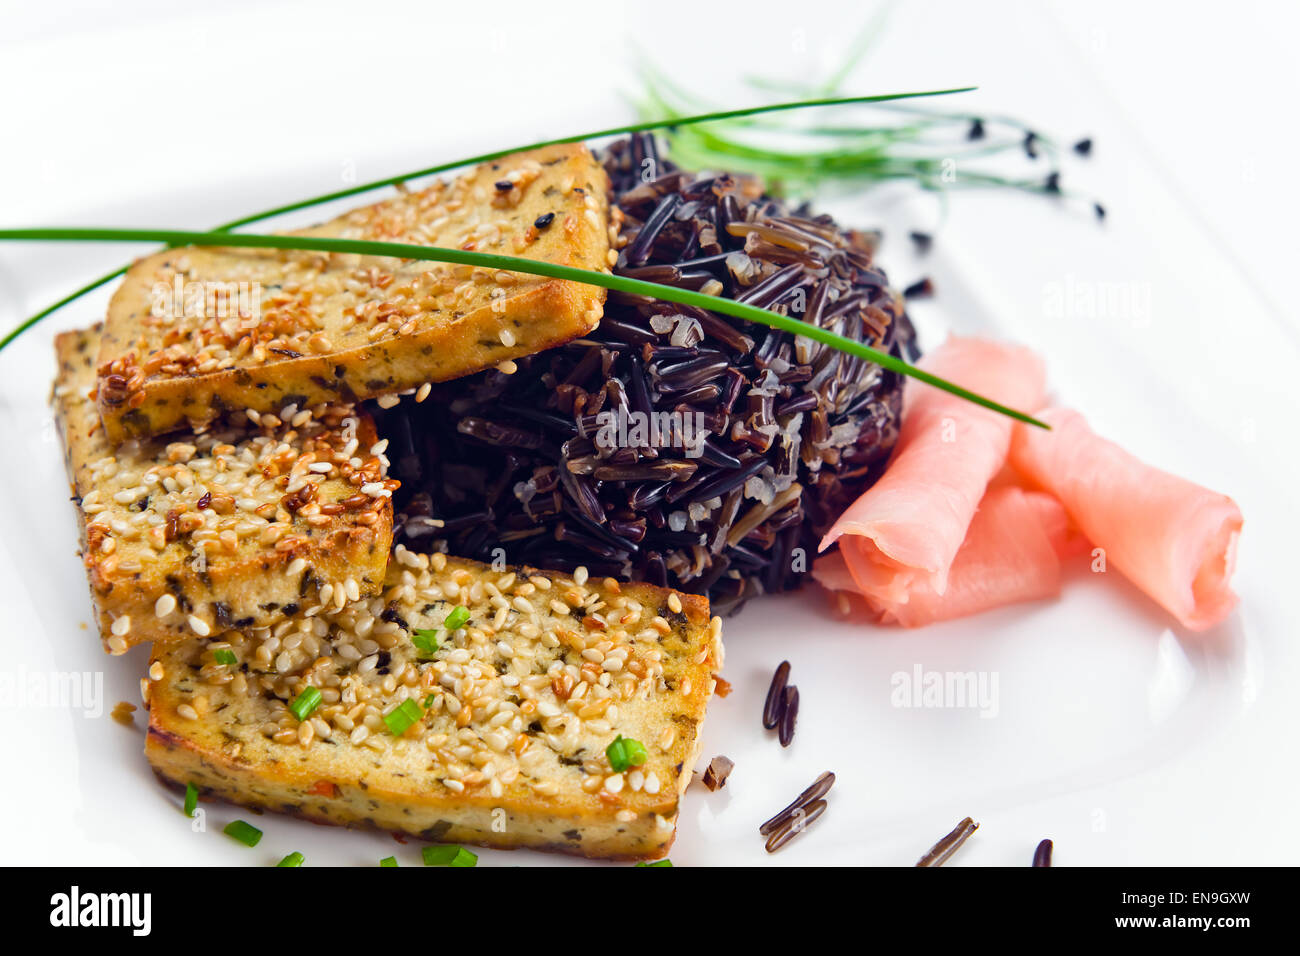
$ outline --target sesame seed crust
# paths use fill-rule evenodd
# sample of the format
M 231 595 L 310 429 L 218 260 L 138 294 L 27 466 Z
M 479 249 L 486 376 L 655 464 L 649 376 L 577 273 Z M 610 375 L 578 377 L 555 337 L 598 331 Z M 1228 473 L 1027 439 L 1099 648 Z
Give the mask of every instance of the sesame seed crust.
M 237 803 L 293 812 L 323 822 L 388 829 L 439 840 L 502 847 L 528 846 L 602 858 L 648 859 L 665 854 L 675 833 L 678 802 L 698 755 L 700 726 L 722 661 L 721 621 L 709 618 L 706 600 L 653 587 L 517 568 L 500 571 L 462 559 L 416 554 L 398 546 L 381 596 L 306 611 L 300 620 L 155 649 L 147 753 L 158 774 L 181 785 L 190 781 Z M 645 765 L 617 774 L 604 750 L 619 734 L 642 741 L 649 755 Z M 437 652 L 422 656 L 410 636 L 417 630 L 436 630 L 456 605 L 469 609 L 469 622 L 452 634 L 439 633 Z M 424 714 L 398 738 L 383 717 L 412 700 Z M 299 721 L 288 706 L 307 685 L 321 690 L 322 704 Z M 233 653 L 239 665 L 219 664 L 217 651 Z
M 603 312 L 604 289 L 532 276 L 430 262 L 294 251 L 189 247 L 156 254 L 136 262 L 112 299 L 99 352 L 97 400 L 110 443 L 205 422 L 227 407 L 274 413 L 296 396 L 299 406 L 353 402 L 467 375 L 575 338 L 595 328 Z M 298 234 L 311 236 L 382 240 L 500 253 L 607 271 L 607 177 L 586 148 L 576 144 L 514 154 L 419 191 L 407 191 Z M 261 289 L 257 308 L 235 295 L 206 308 L 158 309 L 159 289 L 253 289 Z M 546 211 L 559 221 L 540 232 L 533 222 Z
M 391 494 L 398 484 L 386 476 L 386 457 L 368 451 L 377 443 L 372 420 L 349 406 L 286 407 L 238 427 L 223 425 L 180 436 L 130 441 L 112 449 L 105 439 L 94 401 L 90 398 L 99 334 L 95 329 L 56 337 L 59 371 L 55 387 L 56 413 L 82 532 L 82 553 L 106 650 L 118 654 L 141 642 L 200 638 L 238 626 L 272 626 L 325 595 L 374 594 L 381 588 L 392 534 Z

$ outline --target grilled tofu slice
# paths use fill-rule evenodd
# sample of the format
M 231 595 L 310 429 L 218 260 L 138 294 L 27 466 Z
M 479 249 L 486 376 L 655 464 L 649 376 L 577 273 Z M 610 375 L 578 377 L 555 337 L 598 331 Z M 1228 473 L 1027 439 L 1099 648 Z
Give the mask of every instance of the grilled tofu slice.
M 605 290 L 576 283 L 427 262 L 317 253 L 191 247 L 160 252 L 135 263 L 112 299 L 99 352 L 99 406 L 110 443 L 207 422 L 233 409 L 273 412 L 288 404 L 346 403 L 463 376 L 572 340 L 593 329 L 602 315 Z M 480 166 L 464 176 L 359 209 L 298 234 L 401 242 L 501 253 L 596 270 L 608 269 L 609 233 L 606 173 L 584 146 L 568 144 L 514 155 Z
M 146 753 L 159 776 L 247 806 L 281 811 L 325 823 L 392 830 L 434 841 L 504 848 L 529 847 L 599 858 L 650 859 L 665 855 L 674 838 L 679 802 L 698 756 L 701 726 L 722 660 L 721 620 L 709 617 L 707 600 L 655 587 L 521 569 L 503 571 L 442 555 L 417 555 L 398 545 L 384 595 L 264 630 L 156 648 L 146 689 L 150 715 Z M 620 735 L 645 745 L 645 763 L 619 772 L 612 767 L 605 750 Z M 320 706 L 300 721 L 289 707 L 309 686 L 321 692 Z M 442 624 L 457 605 L 469 609 L 468 623 L 448 635 Z M 414 708 L 414 723 L 395 734 L 384 718 Z M 434 635 L 438 649 L 424 655 L 413 641 Z
M 270 626 L 310 604 L 376 594 L 382 586 L 392 537 L 391 493 L 397 482 L 387 479 L 372 420 L 346 405 L 281 410 L 293 420 L 283 423 L 268 413 L 260 427 L 217 429 L 160 440 L 133 440 L 112 449 L 106 441 L 92 396 L 100 332 L 93 330 L 61 334 L 55 339 L 59 366 L 53 398 L 82 533 L 82 552 L 105 648 L 119 654 L 141 641 L 169 642 L 218 633 L 234 626 Z

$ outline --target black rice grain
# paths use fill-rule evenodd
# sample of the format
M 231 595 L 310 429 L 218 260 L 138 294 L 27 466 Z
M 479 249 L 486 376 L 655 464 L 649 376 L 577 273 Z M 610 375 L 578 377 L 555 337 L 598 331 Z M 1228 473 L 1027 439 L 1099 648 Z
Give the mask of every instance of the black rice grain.
M 807 829 L 810 824 L 820 817 L 827 807 L 827 801 L 818 799 L 798 809 L 777 829 L 771 833 L 765 844 L 765 849 L 770 853 L 777 851 Z
M 791 667 L 789 661 L 783 661 L 776 670 L 771 681 L 765 701 L 762 720 L 764 728 L 769 730 L 776 729 L 779 724 L 785 700 L 784 695 Z
M 762 824 L 759 828 L 760 834 L 766 836 L 781 828 L 799 809 L 807 807 L 811 803 L 819 800 L 827 794 L 835 782 L 835 773 L 827 771 L 823 773 L 793 801 L 777 814 Z
M 956 827 L 933 846 L 917 863 L 916 867 L 938 867 L 947 861 L 955 852 L 980 826 L 967 816 Z
M 791 685 L 786 687 L 783 693 L 783 699 L 782 711 L 778 729 L 778 739 L 782 747 L 788 747 L 793 739 L 798 714 L 799 700 L 799 695 L 797 687 Z

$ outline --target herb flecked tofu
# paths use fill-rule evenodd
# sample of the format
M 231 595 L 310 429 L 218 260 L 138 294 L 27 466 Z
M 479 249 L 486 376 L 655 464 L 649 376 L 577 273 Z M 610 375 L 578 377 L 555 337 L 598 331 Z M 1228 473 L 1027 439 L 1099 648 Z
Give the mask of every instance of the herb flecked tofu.
M 82 535 L 82 554 L 102 638 L 109 653 L 121 653 L 137 643 L 178 641 L 220 633 L 232 627 L 270 626 L 314 603 L 344 603 L 381 590 L 392 540 L 392 493 L 398 482 L 386 477 L 386 462 L 371 419 L 348 405 L 289 406 L 238 429 L 228 426 L 161 439 L 131 440 L 113 449 L 105 439 L 93 396 L 99 329 L 57 335 L 54 404 Z
M 212 639 L 156 648 L 145 690 L 149 706 L 148 757 L 160 777 L 247 806 L 286 812 L 320 822 L 397 831 L 432 841 L 504 848 L 529 847 L 597 858 L 650 860 L 665 855 L 674 839 L 679 803 L 698 757 L 701 725 L 722 663 L 721 620 L 709 617 L 708 600 L 648 585 L 589 580 L 582 568 L 571 575 L 517 568 L 499 571 L 468 560 L 416 554 L 398 546 L 382 596 L 327 608 L 273 628 L 228 633 Z
M 273 412 L 288 404 L 348 403 L 465 376 L 579 337 L 599 324 L 606 293 L 598 287 L 540 277 L 424 261 L 298 251 L 185 247 L 161 252 L 136 262 L 111 300 L 98 358 L 98 403 L 110 443 L 206 422 L 231 411 Z M 610 238 L 606 173 L 585 147 L 576 143 L 516 154 L 479 166 L 460 177 L 355 210 L 298 235 L 388 241 L 505 254 L 594 270 L 607 270 Z

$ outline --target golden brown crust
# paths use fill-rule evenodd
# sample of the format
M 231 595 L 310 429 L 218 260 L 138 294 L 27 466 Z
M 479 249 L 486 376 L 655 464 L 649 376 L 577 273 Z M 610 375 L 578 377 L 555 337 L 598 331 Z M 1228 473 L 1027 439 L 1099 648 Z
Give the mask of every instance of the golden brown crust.
M 105 648 L 117 654 L 140 642 L 186 640 L 202 632 L 275 623 L 319 601 L 326 586 L 368 595 L 380 589 L 393 533 L 391 498 L 360 495 L 358 483 L 381 477 L 379 460 L 369 452 L 376 439 L 372 420 L 349 409 L 331 408 L 301 427 L 232 430 L 125 444 L 114 450 L 106 443 L 94 402 L 86 395 L 93 384 L 98 330 L 64 333 L 56 338 L 59 371 L 55 387 L 56 413 L 81 529 L 83 558 Z M 339 420 L 355 422 L 351 430 L 364 468 L 337 465 L 327 474 L 311 473 L 306 462 L 333 460 L 345 438 Z M 311 483 L 311 503 L 289 511 L 284 503 L 289 488 Z
M 392 830 L 432 840 L 508 848 L 524 846 L 608 859 L 652 859 L 665 854 L 672 841 L 679 803 L 698 755 L 699 731 L 721 659 L 720 624 L 710 621 L 705 599 L 676 595 L 648 586 L 589 583 L 583 616 L 537 614 L 538 638 L 528 638 L 530 615 L 500 612 L 489 595 L 470 603 L 471 621 L 429 661 L 420 661 L 404 629 L 369 636 L 391 644 L 381 650 L 385 676 L 348 657 L 345 646 L 369 647 L 354 637 L 357 613 L 351 608 L 329 618 L 329 637 L 295 652 L 305 665 L 273 674 L 260 663 L 258 640 L 235 638 L 219 645 L 240 659 L 239 676 L 228 676 L 214 660 L 212 641 L 156 649 L 149 693 L 150 723 L 146 752 L 159 776 L 244 805 L 292 813 L 322 822 Z M 399 550 L 385 595 L 374 604 L 391 610 L 411 629 L 432 627 L 460 597 L 502 582 L 550 580 L 546 593 L 558 596 L 576 589 L 571 578 L 524 569 L 500 573 L 472 562 L 449 558 L 439 571 L 421 568 Z M 383 727 L 352 740 L 368 718 L 367 701 L 385 713 L 407 696 L 428 702 L 424 718 L 399 739 Z M 613 774 L 603 750 L 618 735 L 643 741 L 649 758 L 635 773 Z M 328 729 L 326 740 L 313 730 L 302 743 L 302 724 L 284 707 L 309 682 L 328 696 L 308 723 Z M 579 688 L 593 672 L 591 651 L 606 645 L 627 663 L 611 664 L 610 679 Z M 418 669 L 417 692 L 405 695 L 408 668 Z M 624 635 L 617 621 L 639 615 Z M 565 675 L 581 675 L 577 686 L 564 687 Z M 661 667 L 645 668 L 657 653 Z M 382 689 L 391 676 L 397 692 Z
M 160 433 L 238 410 L 273 411 L 288 403 L 350 402 L 462 376 L 581 337 L 599 322 L 605 290 L 563 281 L 407 260 L 271 250 L 188 248 L 165 251 L 136 262 L 112 299 L 99 354 L 99 404 L 109 441 Z M 405 242 L 503 253 L 589 269 L 606 269 L 609 248 L 606 175 L 584 146 L 570 145 L 517 154 L 480 167 L 459 180 L 364 207 L 297 234 Z M 186 315 L 184 296 L 171 296 L 178 283 L 181 290 L 230 289 L 210 304 L 215 317 Z M 535 225 L 545 215 L 553 217 L 543 229 Z M 510 191 L 496 188 L 513 180 Z

